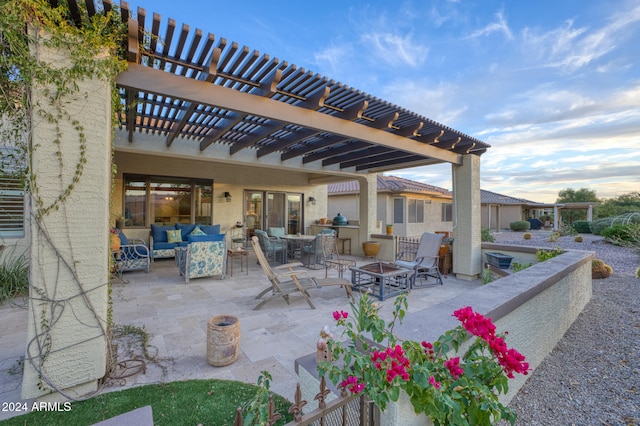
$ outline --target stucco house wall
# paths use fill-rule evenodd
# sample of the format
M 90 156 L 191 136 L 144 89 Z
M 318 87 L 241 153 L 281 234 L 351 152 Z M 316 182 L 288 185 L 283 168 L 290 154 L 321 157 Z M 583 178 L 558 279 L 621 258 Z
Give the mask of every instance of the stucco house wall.
M 271 169 L 233 165 L 186 159 L 157 156 L 146 156 L 138 154 L 116 152 L 114 159 L 117 169 L 117 175 L 115 179 L 112 212 L 122 212 L 123 199 L 123 174 L 138 174 L 160 176 L 170 176 L 213 179 L 213 224 L 221 224 L 221 232 L 226 233 L 239 221 L 244 222 L 244 190 L 253 190 L 287 192 L 299 192 L 303 194 L 303 230 L 320 218 L 326 216 L 327 206 L 326 185 L 310 185 L 305 174 L 288 171 L 284 172 Z M 125 228 L 126 236 L 133 238 L 140 238 L 148 242 L 149 238 L 149 228 Z M 224 192 L 231 192 L 231 202 L 227 202 L 223 196 Z M 310 195 L 316 199 L 315 206 L 307 201 Z

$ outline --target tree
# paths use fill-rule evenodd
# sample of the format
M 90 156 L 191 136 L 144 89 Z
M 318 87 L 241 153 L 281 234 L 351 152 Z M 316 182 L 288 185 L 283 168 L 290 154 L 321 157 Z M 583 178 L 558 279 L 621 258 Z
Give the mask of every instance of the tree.
M 640 192 L 630 192 L 632 193 L 625 194 L 603 201 L 595 210 L 595 217 L 598 218 L 614 217 L 625 213 L 640 212 Z
M 577 190 L 571 188 L 567 188 L 559 191 L 556 203 L 560 204 L 565 203 L 588 202 L 598 202 L 601 201 L 597 198 L 595 190 L 591 190 L 587 188 L 581 188 Z M 562 222 L 570 224 L 576 220 L 582 220 L 586 219 L 586 211 L 580 210 L 562 210 L 560 213 Z

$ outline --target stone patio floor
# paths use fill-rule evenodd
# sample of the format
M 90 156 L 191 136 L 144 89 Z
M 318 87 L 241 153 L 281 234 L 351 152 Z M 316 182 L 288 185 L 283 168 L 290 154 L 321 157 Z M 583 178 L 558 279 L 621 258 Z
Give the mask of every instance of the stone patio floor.
M 150 272 L 128 272 L 123 275 L 127 283 L 114 283 L 113 288 L 113 316 L 115 324 L 144 327 L 149 335 L 149 344 L 156 348 L 161 367 L 152 363 L 147 364 L 146 373 L 134 375 L 100 390 L 107 392 L 140 385 L 191 379 L 229 379 L 255 384 L 261 371 L 266 369 L 273 377 L 271 390 L 293 401 L 297 377 L 294 367 L 294 359 L 315 352 L 320 330 L 326 325 L 334 327 L 332 312 L 336 310 L 350 310 L 350 301 L 341 287 L 324 287 L 310 290 L 311 298 L 317 309 L 312 310 L 300 295 L 292 294 L 290 306 L 280 297 L 269 302 L 260 310 L 253 310 L 259 301 L 254 297 L 270 283 L 257 263 L 254 254 L 250 253 L 248 274 L 241 271 L 236 259 L 233 276 L 227 275 L 224 280 L 206 278 L 194 279 L 187 285 L 180 276 L 173 259 L 159 259 L 153 263 Z M 20 362 L 25 352 L 27 313 L 25 308 L 4 304 L 0 309 L 0 402 L 20 402 L 21 373 Z M 240 356 L 233 364 L 223 367 L 214 367 L 207 363 L 207 322 L 211 317 L 225 314 L 239 317 L 241 326 Z M 460 281 L 451 275 L 445 278 L 442 286 L 433 284 L 411 291 L 408 297 L 409 309 L 407 316 L 416 317 L 426 313 L 431 306 L 452 298 L 461 293 L 479 287 L 480 281 Z M 393 297 L 382 302 L 381 315 L 389 319 L 393 307 Z M 308 275 L 324 278 L 324 269 L 308 270 Z M 370 263 L 370 259 L 352 257 L 359 266 Z M 10 413 L 0 412 L 0 420 L 9 417 Z M 336 277 L 336 270 L 329 270 L 329 277 Z M 24 300 L 16 300 L 18 304 L 24 305 Z M 351 278 L 348 271 L 344 278 Z M 334 334 L 339 338 L 339 331 Z

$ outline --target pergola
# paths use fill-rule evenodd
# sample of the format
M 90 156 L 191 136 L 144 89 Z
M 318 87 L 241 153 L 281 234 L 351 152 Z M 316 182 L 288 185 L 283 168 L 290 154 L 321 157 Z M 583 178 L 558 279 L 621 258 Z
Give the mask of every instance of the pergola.
M 234 167 L 245 177 L 261 167 L 262 172 L 255 182 L 271 173 L 289 173 L 309 186 L 334 181 L 360 180 L 360 235 L 368 236 L 375 221 L 376 172 L 443 163 L 452 164 L 454 211 L 454 272 L 460 277 L 472 279 L 480 273 L 480 157 L 490 146 L 449 127 L 335 81 L 280 60 L 182 25 L 180 30 L 171 18 L 163 28 L 161 17 L 155 13 L 148 24 L 146 10 L 138 9 L 135 18 L 127 2 L 121 1 L 118 10 L 127 28 L 128 69 L 115 79 L 126 110 L 116 124 L 119 128 L 112 140 L 110 116 L 111 102 L 108 85 L 98 80 L 83 82 L 84 99 L 76 107 L 78 119 L 90 130 L 84 174 L 64 209 L 53 211 L 42 222 L 50 230 L 46 236 L 32 224 L 30 241 L 32 265 L 56 257 L 55 246 L 69 246 L 75 271 L 41 268 L 31 277 L 33 287 L 56 290 L 58 283 L 71 292 L 77 287 L 90 294 L 92 309 L 87 312 L 91 323 L 102 324 L 106 318 L 108 234 L 112 149 L 123 158 L 137 158 L 145 168 L 158 157 L 215 165 L 212 170 Z M 63 335 L 56 342 L 73 342 L 69 349 L 61 350 L 46 361 L 52 365 L 50 373 L 62 389 L 73 389 L 78 395 L 91 390 L 104 373 L 105 353 L 100 326 L 87 330 L 84 323 L 70 314 L 88 309 L 81 298 L 73 298 L 74 308 L 65 311 L 64 325 L 49 333 Z M 48 164 L 59 148 L 63 155 L 77 153 L 77 146 L 61 141 L 60 147 L 51 148 L 46 142 L 55 139 L 55 130 L 44 124 L 32 131 L 32 139 L 43 142 L 33 158 L 34 170 L 41 177 L 42 193 L 55 192 L 61 173 Z M 92 0 L 67 0 L 75 22 L 115 8 L 110 0 L 103 0 L 99 9 Z M 40 396 L 38 372 L 26 363 L 22 394 L 26 397 Z M 39 333 L 36 315 L 30 315 L 29 331 L 31 340 Z M 38 50 L 43 60 L 58 60 L 57 52 Z M 74 223 L 74 232 L 59 224 Z M 32 313 L 41 308 L 30 304 Z

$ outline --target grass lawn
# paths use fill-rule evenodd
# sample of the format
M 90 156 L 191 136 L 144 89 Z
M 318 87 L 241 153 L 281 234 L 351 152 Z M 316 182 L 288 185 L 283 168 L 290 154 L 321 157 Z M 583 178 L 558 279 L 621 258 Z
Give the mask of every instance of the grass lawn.
M 20 425 L 49 426 L 58 425 L 63 426 L 72 425 L 77 426 L 90 425 L 150 404 L 153 412 L 154 425 L 233 425 L 237 407 L 252 399 L 258 391 L 260 387 L 235 381 L 215 380 L 191 380 L 157 385 L 147 385 L 103 394 L 81 402 L 72 402 L 70 411 L 51 412 L 39 411 L 16 417 L 0 422 L 3 425 Z M 277 424 L 283 424 L 294 419 L 288 412 L 291 403 L 279 395 L 274 395 L 276 410 L 284 418 Z

